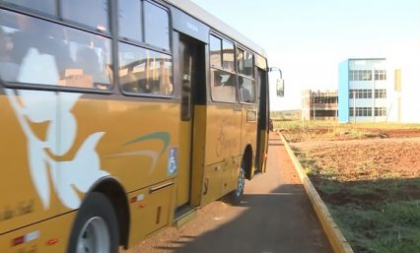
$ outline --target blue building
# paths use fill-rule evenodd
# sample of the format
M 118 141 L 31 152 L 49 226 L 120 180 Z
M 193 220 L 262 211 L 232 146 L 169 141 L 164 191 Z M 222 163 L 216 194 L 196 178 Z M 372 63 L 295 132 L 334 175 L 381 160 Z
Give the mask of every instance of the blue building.
M 382 58 L 361 58 L 359 59 L 349 59 L 339 64 L 339 82 L 338 99 L 339 103 L 338 108 L 339 122 L 343 123 L 352 122 L 382 122 L 387 120 L 387 72 L 386 59 Z

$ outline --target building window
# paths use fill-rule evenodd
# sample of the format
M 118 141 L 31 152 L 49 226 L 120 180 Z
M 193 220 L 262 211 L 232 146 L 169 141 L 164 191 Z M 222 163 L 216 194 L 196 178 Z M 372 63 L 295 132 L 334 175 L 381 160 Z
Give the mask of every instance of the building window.
M 375 80 L 387 80 L 386 74 L 386 70 L 375 70 Z
M 375 90 L 375 98 L 386 98 L 387 96 L 386 89 L 377 89 L 379 90 Z
M 350 107 L 349 110 L 349 116 L 364 117 L 371 117 L 372 115 L 372 108 L 368 107 L 355 107 L 357 108 Z
M 350 70 L 349 73 L 349 80 L 352 81 L 371 81 L 372 79 L 372 74 L 371 70 Z
M 371 99 L 372 97 L 372 90 L 368 89 L 357 89 L 355 90 L 350 90 L 349 94 L 349 98 L 352 99 Z
M 378 107 L 380 108 L 375 108 L 375 116 L 386 116 L 386 108 L 384 107 Z

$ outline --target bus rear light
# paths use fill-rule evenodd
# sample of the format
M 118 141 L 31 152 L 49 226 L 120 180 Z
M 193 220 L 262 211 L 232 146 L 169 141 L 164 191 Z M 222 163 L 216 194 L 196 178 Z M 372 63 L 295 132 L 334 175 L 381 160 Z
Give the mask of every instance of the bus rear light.
M 17 246 L 24 243 L 24 236 L 19 236 L 21 237 L 18 237 L 12 240 L 12 246 Z
M 38 239 L 40 235 L 40 233 L 39 231 L 35 231 L 30 233 L 29 233 L 25 235 L 17 237 L 12 240 L 12 246 L 17 246 L 21 244 L 25 243 Z

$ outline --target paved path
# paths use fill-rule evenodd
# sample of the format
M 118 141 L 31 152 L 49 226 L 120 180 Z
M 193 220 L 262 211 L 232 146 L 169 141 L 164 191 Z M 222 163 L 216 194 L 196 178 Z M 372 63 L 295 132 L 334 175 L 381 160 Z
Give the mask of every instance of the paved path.
M 194 220 L 179 228 L 170 227 L 148 239 L 129 251 L 131 253 L 143 252 L 154 253 L 259 253 L 329 253 L 333 252 L 322 230 L 303 187 L 282 143 L 275 132 L 270 136 L 269 149 L 268 168 L 266 173 L 246 182 L 246 189 L 241 206 L 233 207 L 218 201 L 210 204 L 201 209 Z

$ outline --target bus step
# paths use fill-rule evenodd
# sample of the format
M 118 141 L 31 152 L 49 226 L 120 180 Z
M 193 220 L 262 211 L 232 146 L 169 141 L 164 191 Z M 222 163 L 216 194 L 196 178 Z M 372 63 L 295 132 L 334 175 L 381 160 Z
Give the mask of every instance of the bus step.
M 197 213 L 197 209 L 192 207 L 183 207 L 183 208 L 176 211 L 175 214 L 175 219 L 174 224 L 177 228 L 178 227 L 182 226 L 190 221 L 194 218 L 195 218 Z

